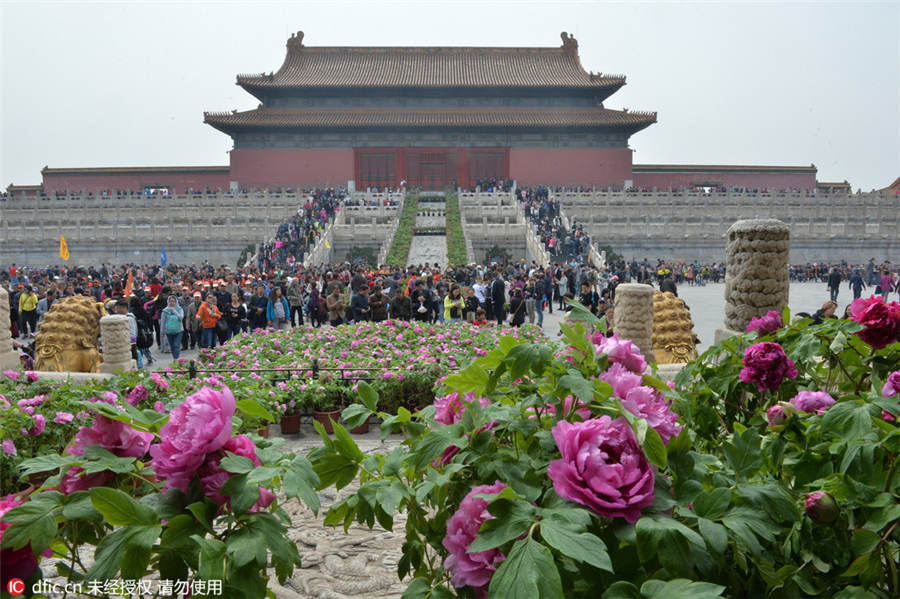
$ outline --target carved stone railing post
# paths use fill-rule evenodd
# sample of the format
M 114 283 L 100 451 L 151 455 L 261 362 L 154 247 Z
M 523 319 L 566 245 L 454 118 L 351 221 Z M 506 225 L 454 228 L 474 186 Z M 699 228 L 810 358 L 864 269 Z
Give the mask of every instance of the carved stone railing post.
M 12 369 L 19 365 L 19 361 L 18 354 L 13 348 L 10 331 L 11 324 L 8 292 L 0 286 L 0 371 Z
M 126 315 L 109 315 L 101 318 L 100 323 L 101 341 L 103 353 L 103 362 L 100 366 L 100 371 L 104 373 L 114 373 L 118 371 L 127 371 L 136 368 L 131 356 L 131 345 L 129 319 Z
M 637 345 L 648 362 L 656 362 L 655 357 L 652 351 L 652 333 L 654 304 L 653 287 L 645 284 L 628 283 L 619 285 L 616 289 L 613 330 L 621 337 L 629 339 Z
M 789 299 L 789 276 L 788 265 L 790 250 L 790 228 L 782 221 L 775 219 L 739 220 L 730 227 L 727 234 L 725 292 L 725 329 L 742 334 L 752 318 L 763 316 L 771 310 L 781 313 Z

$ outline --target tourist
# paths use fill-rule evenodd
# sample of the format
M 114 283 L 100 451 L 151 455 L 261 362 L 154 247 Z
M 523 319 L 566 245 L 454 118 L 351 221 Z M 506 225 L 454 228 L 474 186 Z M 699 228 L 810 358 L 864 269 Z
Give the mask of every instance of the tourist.
M 671 271 L 667 271 L 660 282 L 660 291 L 665 293 L 666 292 L 671 292 L 676 298 L 678 295 L 676 284 L 674 279 L 674 275 Z
M 320 328 L 325 319 L 324 319 L 321 308 L 322 299 L 321 299 L 317 285 L 313 283 L 310 286 L 310 290 L 306 300 L 309 318 L 314 328 Z
M 535 281 L 534 277 L 530 277 L 523 289 L 523 296 L 525 304 L 525 311 L 529 324 L 534 324 L 535 320 Z
M 461 295 L 459 285 L 455 283 L 450 287 L 450 293 L 443 299 L 443 315 L 445 321 L 457 322 L 461 321 L 463 313 L 465 307 L 465 303 Z
M 369 320 L 371 311 L 369 304 L 368 295 L 369 289 L 367 283 L 363 282 L 359 288 L 351 295 L 350 307 L 352 312 L 352 318 L 353 322 L 361 322 Z
M 290 307 L 286 298 L 285 298 L 281 287 L 275 286 L 272 291 L 267 306 L 266 311 L 267 327 L 279 330 L 284 330 L 288 328 L 288 319 L 290 312 Z
M 289 286 L 287 292 L 287 299 L 290 306 L 290 324 L 292 328 L 298 326 L 298 319 L 294 317 L 299 316 L 299 326 L 303 326 L 303 309 L 304 303 L 303 292 L 303 288 L 299 277 L 294 277 Z
M 466 321 L 470 323 L 474 322 L 476 313 L 480 309 L 480 305 L 475 296 L 475 291 L 471 288 L 469 288 L 466 295 L 464 312 Z
M 223 313 L 228 329 L 228 339 L 232 339 L 242 332 L 242 324 L 248 314 L 242 300 L 242 294 L 236 292 L 231 295 L 231 302 Z
M 558 294 L 557 297 L 559 301 L 559 310 L 565 310 L 565 300 L 569 290 L 568 287 L 568 278 L 566 273 L 563 270 L 558 278 L 557 285 Z
M 341 284 L 331 286 L 331 292 L 326 298 L 326 303 L 329 320 L 332 327 L 342 325 L 345 312 L 346 303 L 341 294 Z
M 484 309 L 479 307 L 475 312 L 473 324 L 477 326 L 486 326 L 487 324 L 486 314 Z
M 216 342 L 216 332 L 217 324 L 222 316 L 216 304 L 215 296 L 210 292 L 205 301 L 199 308 L 196 316 L 196 320 L 200 321 L 201 329 L 200 347 L 211 349 L 215 348 Z
M 33 336 L 36 332 L 38 316 L 37 311 L 38 298 L 37 294 L 33 292 L 31 285 L 25 285 L 24 290 L 20 295 L 18 302 L 19 324 L 19 333 L 25 337 Z
M 821 324 L 826 318 L 830 319 L 835 317 L 835 313 L 838 307 L 837 301 L 829 300 L 824 303 L 820 309 L 816 311 L 812 317 L 814 325 Z
M 510 324 L 514 327 L 519 327 L 524 323 L 525 317 L 524 302 L 521 289 L 516 288 L 512 290 L 509 306 L 511 317 Z
M 265 328 L 267 325 L 268 298 L 266 296 L 266 290 L 265 285 L 259 284 L 256 288 L 256 294 L 250 298 L 250 301 L 248 306 L 249 324 L 251 331 L 257 328 Z
M 137 334 L 136 343 L 138 351 L 147 365 L 152 365 L 154 361 L 150 349 L 153 344 L 153 330 L 151 320 L 149 315 L 143 306 L 143 302 L 137 297 L 133 296 L 130 301 L 129 311 L 134 315 L 137 326 Z
M 182 349 L 194 349 L 199 342 L 200 332 L 200 323 L 196 318 L 198 310 L 202 302 L 202 298 L 201 293 L 197 292 L 192 295 L 190 303 L 184 308 L 185 316 L 184 325 L 185 323 L 185 334 L 183 338 L 188 340 L 188 347 L 183 341 Z
M 431 296 L 429 292 L 425 287 L 425 282 L 421 279 L 416 280 L 416 287 L 410 297 L 411 304 L 414 308 L 412 317 L 418 321 L 425 322 L 429 320 L 429 316 L 431 303 Z
M 371 317 L 372 322 L 381 322 L 387 319 L 387 311 L 388 305 L 387 298 L 383 293 L 381 283 L 376 283 L 372 294 L 368 299 Z
M 498 326 L 502 326 L 504 322 L 506 314 L 505 310 L 506 298 L 506 287 L 503 279 L 499 271 L 495 276 L 491 284 L 491 297 L 494 314 Z
M 178 304 L 178 298 L 174 295 L 169 295 L 167 299 L 167 305 L 162 311 L 160 319 L 172 353 L 173 360 L 178 360 L 181 348 L 181 341 L 183 333 L 183 327 L 184 311 Z
M 398 288 L 397 292 L 390 302 L 389 307 L 390 314 L 392 319 L 404 320 L 408 321 L 411 316 L 411 302 L 409 297 Z
M 831 268 L 828 276 L 827 283 L 830 293 L 830 299 L 833 303 L 837 301 L 839 289 L 842 278 L 840 273 L 837 268 Z
M 581 295 L 579 299 L 580 303 L 589 310 L 591 313 L 596 315 L 599 302 L 599 296 L 596 291 L 592 289 L 591 285 L 587 281 L 581 284 Z
M 867 286 L 861 274 L 860 269 L 856 268 L 853 272 L 849 280 L 849 286 L 852 291 L 854 299 L 860 299 L 862 291 Z
M 882 298 L 886 302 L 888 301 L 890 292 L 892 291 L 893 279 L 889 269 L 885 267 L 882 270 L 882 276 L 879 282 L 880 293 Z M 897 285 L 900 285 L 899 281 Z
M 47 290 L 45 297 L 39 300 L 36 308 L 39 324 L 44 315 L 49 311 L 56 299 L 56 290 L 52 287 Z

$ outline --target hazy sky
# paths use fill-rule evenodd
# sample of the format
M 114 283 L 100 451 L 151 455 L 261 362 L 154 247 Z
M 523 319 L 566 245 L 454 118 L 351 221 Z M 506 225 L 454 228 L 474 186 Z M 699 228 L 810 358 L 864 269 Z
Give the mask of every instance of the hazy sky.
M 518 46 L 560 46 L 560 31 L 575 33 L 584 69 L 626 75 L 629 83 L 605 103 L 606 107 L 658 111 L 658 123 L 631 137 L 635 163 L 817 165 L 821 182 L 848 180 L 856 189 L 884 188 L 900 175 L 900 2 L 656 3 L 550 2 L 400 2 L 172 3 L 80 3 L 0 2 L 2 64 L 0 185 L 39 183 L 41 167 L 227 165 L 231 138 L 202 123 L 202 112 L 254 108 L 259 102 L 235 85 L 235 74 L 276 71 L 282 63 L 288 34 L 303 29 L 305 45 Z

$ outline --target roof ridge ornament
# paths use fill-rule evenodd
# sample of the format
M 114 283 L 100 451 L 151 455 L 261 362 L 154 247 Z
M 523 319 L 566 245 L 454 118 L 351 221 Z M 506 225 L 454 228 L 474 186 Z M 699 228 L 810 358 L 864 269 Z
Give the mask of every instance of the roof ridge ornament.
M 573 54 L 577 55 L 578 47 L 578 43 L 573 34 L 569 34 L 564 31 L 561 34 L 562 44 L 562 48 L 565 52 L 569 54 Z
M 296 34 L 292 33 L 290 37 L 287 41 L 287 46 L 288 50 L 300 50 L 303 46 L 302 42 L 304 37 L 304 32 L 299 30 Z

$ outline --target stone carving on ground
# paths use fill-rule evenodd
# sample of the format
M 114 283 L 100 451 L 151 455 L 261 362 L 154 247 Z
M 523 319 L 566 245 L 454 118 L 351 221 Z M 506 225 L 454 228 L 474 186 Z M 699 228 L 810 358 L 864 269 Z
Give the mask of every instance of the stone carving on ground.
M 788 266 L 790 250 L 790 227 L 778 219 L 760 219 L 756 220 L 739 220 L 730 227 L 727 234 L 725 292 L 725 326 L 732 331 L 743 333 L 752 318 L 763 316 L 771 310 L 781 313 L 788 302 L 790 284 Z
M 17 352 L 13 348 L 10 330 L 11 322 L 10 317 L 9 296 L 6 290 L 0 287 L 0 370 L 12 369 L 19 365 L 19 360 Z
M 90 297 L 82 296 L 74 296 L 58 300 L 44 316 L 35 338 L 35 370 L 63 372 L 99 372 L 100 358 L 98 343 L 100 319 L 107 314 L 103 305 Z
M 629 283 L 619 285 L 616 289 L 613 331 L 623 338 L 629 339 L 637 345 L 648 362 L 656 362 L 652 349 L 653 312 L 654 308 L 653 288 L 649 285 Z
M 667 364 L 686 363 L 696 358 L 698 354 L 696 348 L 700 340 L 693 331 L 693 324 L 689 310 L 684 302 L 669 292 L 654 291 L 653 297 L 654 303 L 652 337 L 652 346 L 653 352 L 659 364 Z

